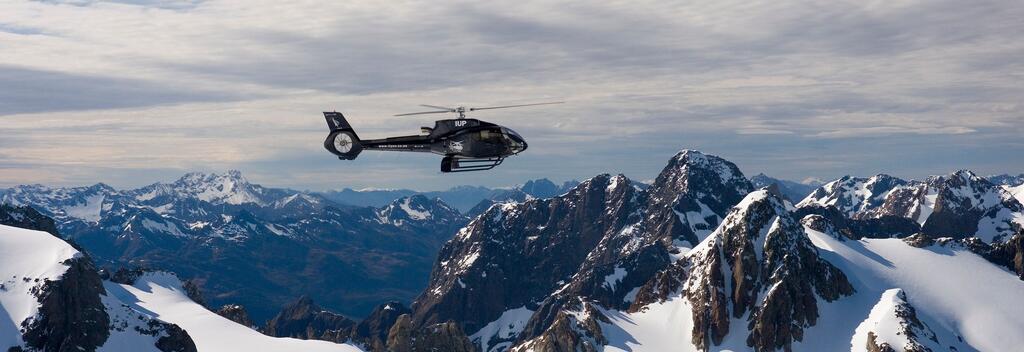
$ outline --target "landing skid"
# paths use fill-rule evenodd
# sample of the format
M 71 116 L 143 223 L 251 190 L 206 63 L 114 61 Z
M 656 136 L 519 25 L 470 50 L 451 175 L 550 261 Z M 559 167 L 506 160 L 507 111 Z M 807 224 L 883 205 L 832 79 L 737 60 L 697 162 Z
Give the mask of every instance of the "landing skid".
M 459 172 L 478 171 L 490 170 L 502 163 L 504 158 L 499 157 L 489 158 L 463 159 L 457 159 L 449 156 L 442 159 L 441 166 L 441 171 L 445 173 Z

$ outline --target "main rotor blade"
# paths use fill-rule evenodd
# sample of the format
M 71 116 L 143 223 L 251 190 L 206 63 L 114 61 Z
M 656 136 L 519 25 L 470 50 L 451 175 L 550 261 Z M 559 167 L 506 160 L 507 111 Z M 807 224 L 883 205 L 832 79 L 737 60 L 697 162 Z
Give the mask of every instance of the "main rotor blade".
M 545 103 L 522 104 L 518 105 L 498 106 L 491 107 L 471 108 L 467 110 L 472 111 L 481 110 L 494 109 L 507 108 L 518 107 L 531 106 L 542 105 L 557 104 L 561 104 L 565 102 L 547 102 Z
M 438 109 L 444 110 L 448 110 L 450 112 L 454 112 L 458 111 L 454 108 L 445 107 L 432 105 L 420 104 L 420 106 L 428 107 Z
M 426 114 L 445 113 L 451 113 L 451 111 L 428 111 L 426 112 L 420 112 L 408 113 L 393 115 L 394 116 L 404 116 L 415 115 Z

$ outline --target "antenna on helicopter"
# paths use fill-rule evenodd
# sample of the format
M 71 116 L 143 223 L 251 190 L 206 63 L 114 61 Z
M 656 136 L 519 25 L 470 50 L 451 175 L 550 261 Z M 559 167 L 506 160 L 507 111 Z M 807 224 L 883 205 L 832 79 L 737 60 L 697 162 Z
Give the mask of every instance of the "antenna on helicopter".
M 520 107 L 541 105 L 560 104 L 565 103 L 560 101 L 561 102 L 551 102 L 513 105 L 485 107 L 468 107 L 461 106 L 453 108 L 447 107 L 423 104 L 420 104 L 420 106 L 438 109 L 437 111 L 432 111 L 418 112 L 398 114 L 393 116 L 403 116 L 440 113 L 457 113 L 459 119 L 464 119 L 466 116 L 466 112 L 481 110 L 497 109 L 506 108 Z

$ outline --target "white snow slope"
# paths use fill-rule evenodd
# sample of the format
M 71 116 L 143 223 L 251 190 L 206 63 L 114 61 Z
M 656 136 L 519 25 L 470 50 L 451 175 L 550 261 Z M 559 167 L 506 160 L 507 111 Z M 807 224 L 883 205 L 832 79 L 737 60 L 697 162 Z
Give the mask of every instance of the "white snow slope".
M 45 280 L 55 280 L 61 277 L 68 268 L 63 261 L 82 255 L 64 241 L 44 232 L 0 225 L 0 350 L 6 351 L 10 346 L 19 346 L 23 343 L 20 331 L 20 325 L 25 319 L 36 316 L 39 304 L 36 297 L 29 292 L 34 288 L 42 286 Z
M 272 352 L 276 351 L 341 352 L 362 351 L 355 346 L 321 341 L 270 337 L 220 316 L 210 311 L 188 298 L 179 279 L 172 274 L 166 273 L 147 273 L 137 279 L 134 285 L 125 285 L 109 282 L 103 283 L 108 293 L 118 298 L 140 312 L 148 312 L 154 317 L 164 321 L 176 324 L 189 333 L 200 352 L 209 351 L 225 352 L 236 351 L 257 351 Z
M 1002 186 L 1008 192 L 1022 204 L 1024 204 L 1024 184 L 1016 186 Z
M 189 333 L 200 351 L 269 351 L 353 352 L 362 350 L 354 346 L 327 342 L 270 337 L 222 317 L 194 302 L 186 296 L 179 280 L 172 273 L 146 273 L 132 285 L 124 285 L 104 281 L 107 294 L 101 298 L 114 327 L 109 338 L 98 350 L 102 352 L 131 352 L 156 351 L 155 342 L 161 336 L 149 336 L 135 331 L 136 326 L 145 329 L 149 318 L 176 324 Z M 68 268 L 63 262 L 72 258 L 80 257 L 81 253 L 62 240 L 45 232 L 0 225 L 0 351 L 5 351 L 10 347 L 23 345 L 20 326 L 25 319 L 36 316 L 40 305 L 30 290 L 43 284 L 47 280 L 58 280 Z
M 871 314 L 873 308 L 884 300 L 886 291 L 897 288 L 905 292 L 907 300 L 916 310 L 918 318 L 936 333 L 940 345 L 956 347 L 958 351 L 1020 351 L 1024 341 L 1024 305 L 1018 303 L 1024 295 L 1024 283 L 1013 274 L 966 250 L 938 246 L 915 248 L 898 239 L 871 239 L 841 242 L 832 237 L 807 228 L 807 233 L 824 258 L 844 271 L 857 291 L 854 295 L 829 303 L 819 298 L 820 316 L 815 326 L 805 329 L 804 340 L 793 344 L 794 351 L 865 351 L 865 339 L 857 335 L 857 329 Z M 649 305 L 645 311 L 634 313 L 604 311 L 613 323 L 601 325 L 610 342 L 604 351 L 697 351 L 690 340 L 692 324 L 691 309 L 688 300 L 678 296 L 665 302 Z M 744 320 L 733 319 L 731 329 L 721 346 L 713 346 L 713 351 L 748 351 L 745 341 L 748 334 Z

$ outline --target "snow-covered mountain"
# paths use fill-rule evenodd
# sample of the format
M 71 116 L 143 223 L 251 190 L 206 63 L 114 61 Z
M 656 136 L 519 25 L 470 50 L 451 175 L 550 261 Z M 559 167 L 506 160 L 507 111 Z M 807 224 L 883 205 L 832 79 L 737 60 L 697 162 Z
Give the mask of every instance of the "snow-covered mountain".
M 898 194 L 908 189 L 935 195 L 937 207 L 930 217 L 938 228 L 955 222 L 933 220 L 945 217 L 981 222 L 988 214 L 1014 209 L 1002 189 L 966 171 L 913 183 L 883 176 L 866 179 L 847 178 L 826 185 L 796 208 L 774 186 L 755 190 L 733 163 L 689 149 L 676 155 L 648 189 L 637 188 L 624 176 L 599 175 L 554 198 L 495 204 L 473 220 L 444 246 L 434 266 L 429 286 L 413 304 L 409 322 L 419 328 L 448 321 L 456 323 L 477 348 L 486 351 L 702 351 L 706 350 L 809 351 L 997 351 L 1017 349 L 1024 341 L 1017 331 L 1024 327 L 1024 309 L 1014 303 L 1024 292 L 1021 258 L 1024 230 L 1012 226 L 999 237 L 966 238 L 984 229 L 949 238 L 941 231 L 926 231 L 904 212 L 918 205 L 902 206 L 903 212 L 884 212 L 896 208 Z M 892 216 L 918 225 L 906 238 L 870 238 L 866 232 L 905 224 Z M 832 209 L 818 214 L 807 209 Z
M 265 187 L 250 183 L 237 170 L 222 174 L 190 173 L 171 183 L 158 183 L 132 190 L 117 190 L 102 184 L 87 187 L 53 188 L 37 185 L 21 186 L 0 192 L 2 203 L 30 205 L 56 220 L 56 227 L 65 237 L 79 244 L 103 267 L 138 266 L 168 270 L 199 283 L 209 295 L 211 305 L 242 304 L 260 326 L 283 305 L 302 295 L 309 295 L 329 308 L 355 317 L 367 315 L 383 300 L 410 301 L 426 284 L 430 266 L 438 249 L 468 219 L 441 201 L 416 195 L 400 198 L 381 208 L 344 206 L 312 193 Z
M 0 287 L 0 346 L 4 351 L 178 351 L 362 351 L 353 345 L 285 338 L 273 338 L 217 315 L 190 299 L 184 284 L 171 273 L 142 273 L 130 283 L 119 283 L 103 280 L 89 257 L 58 237 L 43 231 L 0 225 L 0 276 L 5 278 Z M 40 218 L 38 213 L 29 208 L 4 207 L 0 212 L 6 219 Z M 19 226 L 32 227 L 31 223 L 23 222 Z
M 757 188 L 735 164 L 716 156 L 686 149 L 673 157 L 654 181 L 644 187 L 623 175 L 599 175 L 564 190 L 543 181 L 507 191 L 507 197 L 483 203 L 471 222 L 446 202 L 416 194 L 374 207 L 341 206 L 315 194 L 262 188 L 247 183 L 238 175 L 188 175 L 174 184 L 146 186 L 145 190 L 119 191 L 101 185 L 72 189 L 50 189 L 37 185 L 5 192 L 4 199 L 25 204 L 32 200 L 51 204 L 43 209 L 58 220 L 49 224 L 35 216 L 0 214 L 0 221 L 37 224 L 38 229 L 70 230 L 76 243 L 98 258 L 176 265 L 175 271 L 201 285 L 218 304 L 250 299 L 288 303 L 263 331 L 266 335 L 325 340 L 314 342 L 260 336 L 243 306 L 225 305 L 217 316 L 190 298 L 193 289 L 170 274 L 144 273 L 98 284 L 107 294 L 99 303 L 122 310 L 100 309 L 113 319 L 126 319 L 136 310 L 163 328 L 155 336 L 187 336 L 201 350 L 261 350 L 498 351 L 1012 351 L 1024 344 L 1024 307 L 1016 303 L 1024 292 L 1024 219 L 1017 186 L 996 183 L 965 170 L 914 182 L 883 175 L 866 178 L 845 177 L 819 187 L 794 206 L 776 181 Z M 344 290 L 354 282 L 373 292 L 371 313 L 360 322 L 329 311 L 352 299 Z M 387 294 L 397 288 L 420 290 L 408 278 L 427 267 L 436 253 L 428 282 L 409 309 Z M 281 280 L 273 285 L 250 285 L 244 295 L 231 285 L 270 277 Z M 283 292 L 306 292 L 322 289 L 334 295 L 310 298 Z M 14 343 L 29 346 L 32 335 L 19 332 Z M 141 338 L 142 351 L 160 341 Z M 205 275 L 197 267 L 217 269 L 218 276 Z
M 152 318 L 176 324 L 190 335 L 199 351 L 324 351 L 351 352 L 362 351 L 358 346 L 322 341 L 271 337 L 221 316 L 211 311 L 189 298 L 182 283 L 175 275 L 164 272 L 150 272 L 140 275 L 133 283 L 125 284 L 104 281 L 104 287 L 110 294 L 123 302 L 129 302 L 126 307 L 138 312 L 147 312 Z M 130 351 L 119 346 L 115 351 Z
M 143 310 L 131 309 L 130 304 L 107 291 L 89 257 L 54 235 L 40 230 L 52 225 L 41 223 L 33 223 L 31 219 L 42 219 L 41 215 L 30 208 L 0 207 L 0 218 L 17 221 L 18 227 L 0 225 L 0 297 L 0 348 L 10 351 L 69 351 L 74 350 L 93 351 L 97 350 L 170 351 L 196 351 L 196 347 L 189 335 L 174 324 L 159 320 Z
M 458 186 L 442 191 L 419 192 L 407 189 L 366 189 L 356 190 L 348 188 L 338 191 L 321 192 L 317 194 L 338 203 L 349 205 L 382 207 L 387 205 L 395 199 L 419 194 L 431 199 L 437 198 L 464 213 L 473 213 L 472 209 L 479 207 L 481 203 L 488 202 L 485 206 L 489 206 L 490 202 L 510 200 L 522 201 L 529 197 L 538 198 L 549 198 L 564 193 L 580 182 L 573 180 L 567 181 L 559 185 L 545 178 L 528 181 L 521 185 L 509 188 L 492 188 L 477 186 Z
M 1007 186 L 1017 186 L 1024 185 L 1024 173 L 1017 175 L 1003 174 L 986 176 L 985 178 L 991 182 L 995 184 Z
M 886 175 L 878 175 L 868 178 L 845 177 L 820 187 L 796 206 L 802 208 L 835 208 L 849 219 L 858 220 L 894 217 L 908 219 L 919 225 L 919 231 L 935 237 L 947 236 L 956 238 L 977 237 L 988 243 L 1003 242 L 1012 236 L 1016 227 L 1024 226 L 1024 204 L 1017 198 L 1019 189 L 995 184 L 967 170 L 961 170 L 947 175 L 933 176 L 924 181 L 906 181 Z

